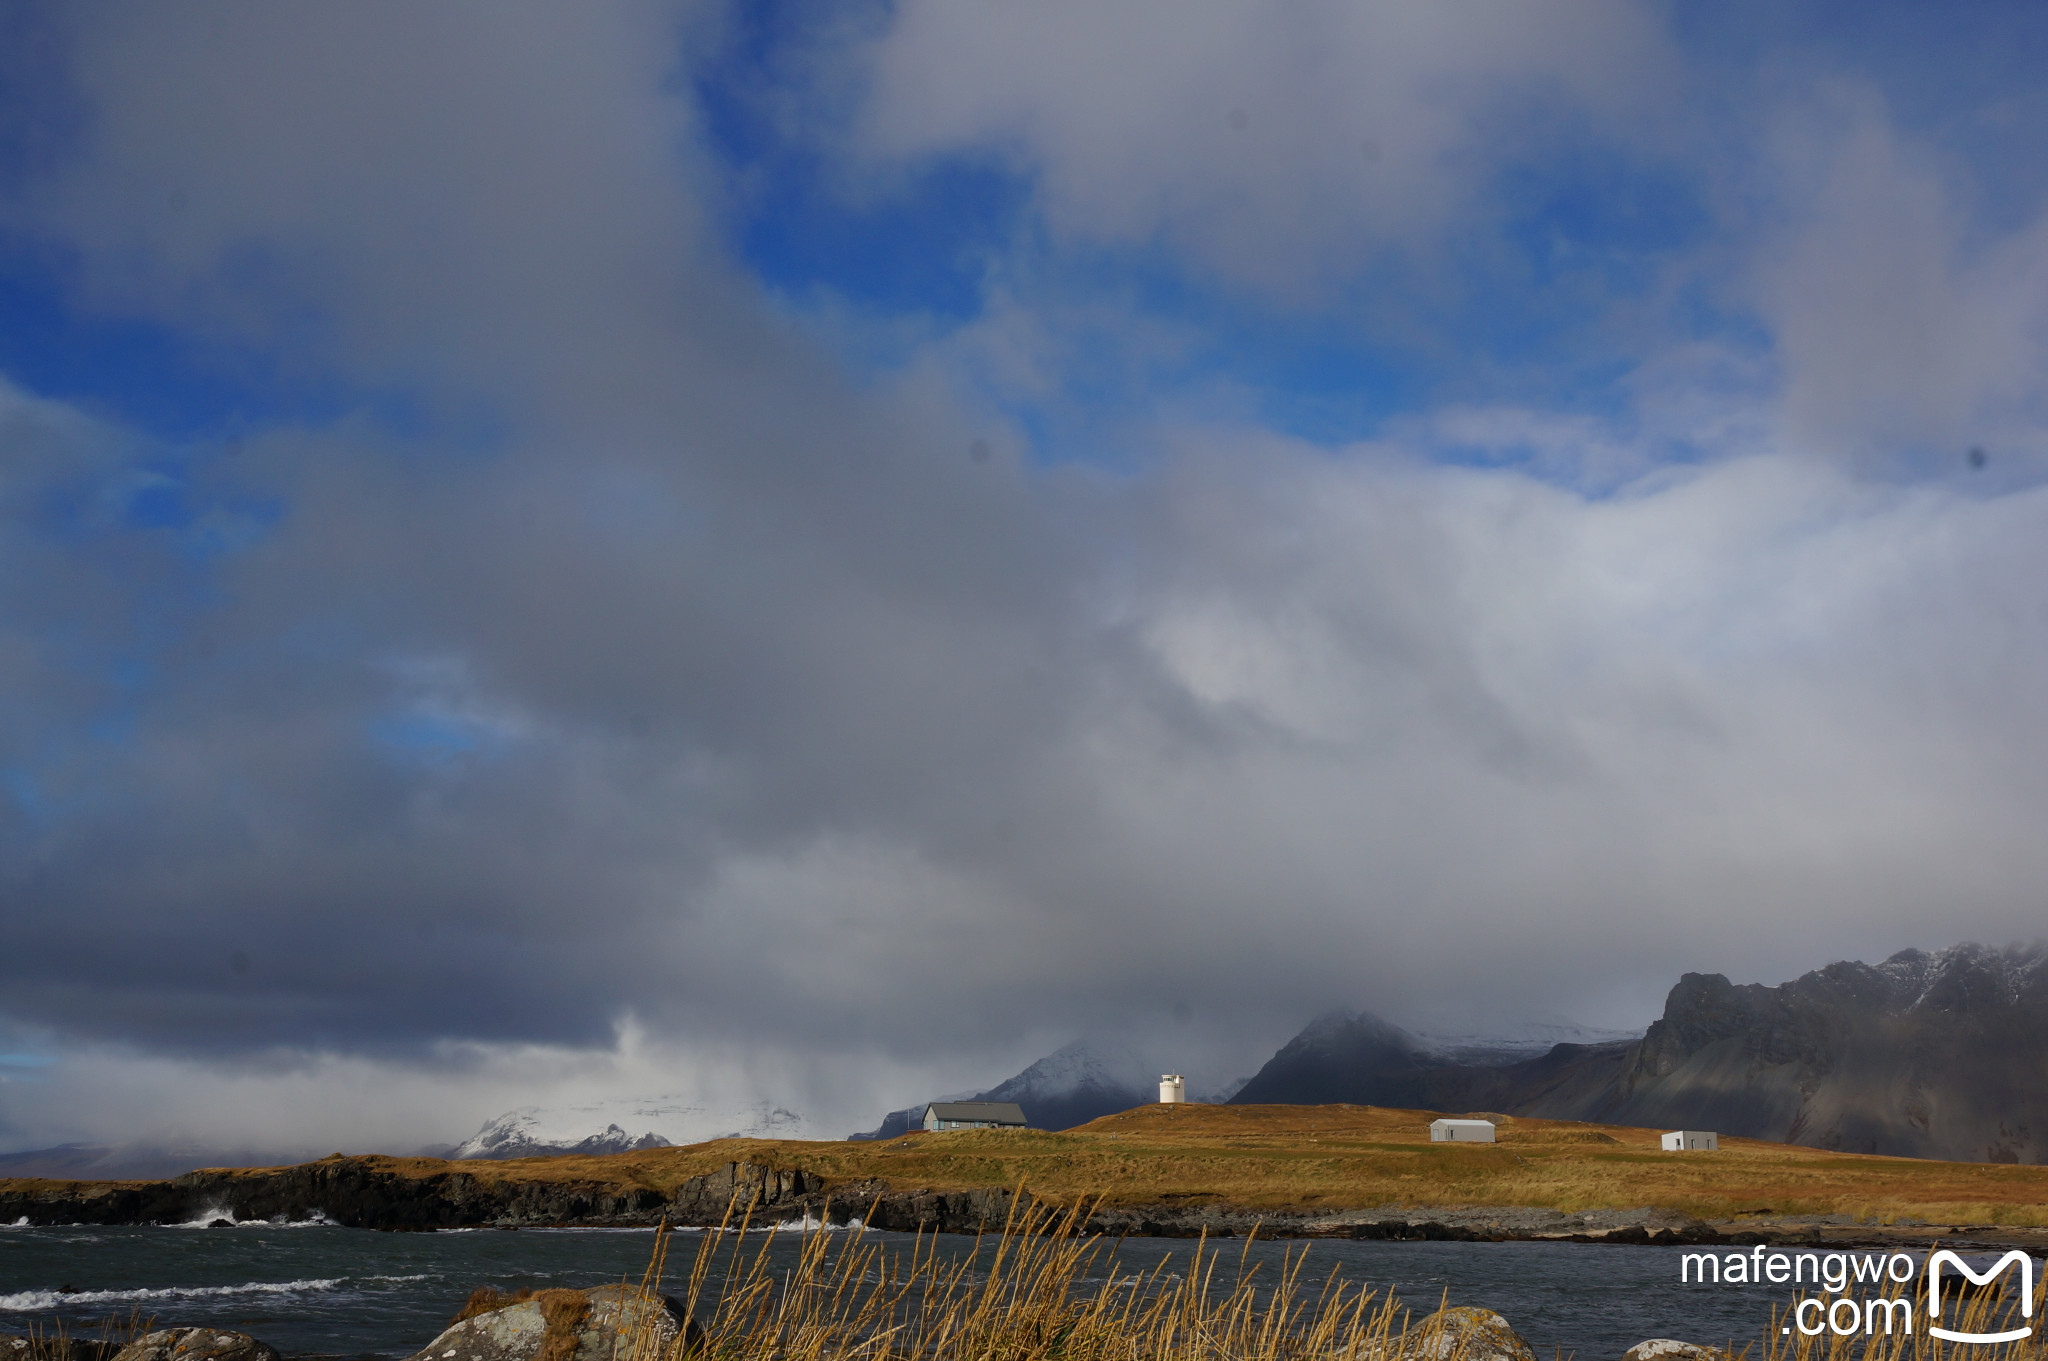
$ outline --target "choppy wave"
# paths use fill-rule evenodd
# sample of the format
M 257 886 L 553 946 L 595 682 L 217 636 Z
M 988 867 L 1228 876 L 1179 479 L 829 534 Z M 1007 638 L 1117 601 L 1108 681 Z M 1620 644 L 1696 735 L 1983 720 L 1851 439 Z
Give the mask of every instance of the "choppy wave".
M 222 1298 L 257 1295 L 311 1294 L 333 1291 L 353 1283 L 404 1283 L 429 1279 L 425 1274 L 352 1277 L 312 1278 L 283 1282 L 254 1282 L 232 1285 L 73 1291 L 27 1291 L 0 1295 L 0 1312 L 29 1312 L 103 1304 L 140 1304 L 151 1301 Z

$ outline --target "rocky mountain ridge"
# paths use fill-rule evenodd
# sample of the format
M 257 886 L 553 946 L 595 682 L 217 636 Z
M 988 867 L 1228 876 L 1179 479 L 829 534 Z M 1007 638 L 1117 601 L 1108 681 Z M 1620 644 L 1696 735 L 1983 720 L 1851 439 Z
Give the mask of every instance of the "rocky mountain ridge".
M 1637 1126 L 1692 1127 L 1836 1150 L 1972 1161 L 2041 1163 L 2048 1156 L 2048 962 L 2048 946 L 1960 944 L 1935 952 L 1904 950 L 1876 965 L 1843 960 L 1780 985 L 1734 984 L 1722 975 L 1687 973 L 1670 992 L 1663 1014 L 1637 1042 L 1557 1045 L 1541 1057 L 1502 1064 L 1461 1062 L 1369 1012 L 1320 1016 L 1287 1044 L 1235 1098 L 1241 1102 L 1349 1102 L 1446 1110 L 1479 1110 Z

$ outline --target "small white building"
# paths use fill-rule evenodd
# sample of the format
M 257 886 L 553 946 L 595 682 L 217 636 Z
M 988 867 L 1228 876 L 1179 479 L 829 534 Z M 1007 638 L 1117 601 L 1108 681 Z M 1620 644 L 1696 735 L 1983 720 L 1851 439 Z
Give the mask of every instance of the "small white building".
M 1718 1151 L 1718 1139 L 1715 1131 L 1677 1130 L 1664 1133 L 1661 1137 L 1661 1148 L 1666 1151 Z
M 1163 1074 L 1160 1079 L 1159 1090 L 1159 1102 L 1165 1104 L 1182 1104 L 1186 1102 L 1185 1078 L 1180 1074 Z
M 1433 1142 L 1496 1142 L 1496 1126 L 1490 1121 L 1478 1119 L 1459 1119 L 1439 1118 L 1430 1124 L 1430 1137 Z
M 925 1109 L 923 1127 L 929 1131 L 995 1128 L 1020 1128 L 1026 1126 L 1026 1119 L 1019 1103 L 963 1101 L 929 1103 Z

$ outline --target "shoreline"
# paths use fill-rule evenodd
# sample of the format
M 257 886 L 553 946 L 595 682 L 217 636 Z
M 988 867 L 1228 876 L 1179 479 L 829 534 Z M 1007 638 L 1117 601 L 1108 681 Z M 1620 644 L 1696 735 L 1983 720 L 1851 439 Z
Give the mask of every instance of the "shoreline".
M 303 1224 L 319 1218 L 340 1226 L 399 1233 L 452 1229 L 654 1228 L 715 1229 L 728 1215 L 785 1223 L 796 1218 L 842 1226 L 855 1220 L 874 1230 L 968 1234 L 1000 1230 L 1017 1197 L 1008 1188 L 900 1189 L 880 1180 L 828 1189 L 805 1169 L 735 1161 L 714 1174 L 688 1179 L 671 1195 L 634 1194 L 617 1186 L 507 1179 L 494 1188 L 460 1171 L 408 1177 L 374 1165 L 398 1159 L 332 1158 L 288 1168 L 204 1170 L 154 1182 L 0 1181 L 0 1227 L 193 1226 L 211 1215 L 239 1225 L 264 1220 Z M 1086 1219 L 1085 1231 L 1110 1236 L 1493 1242 L 1541 1242 L 1719 1248 L 1768 1246 L 1812 1249 L 2023 1248 L 2048 1255 L 2048 1228 L 1991 1224 L 1865 1223 L 1844 1215 L 1745 1216 L 1735 1220 L 1708 1220 L 1652 1206 L 1572 1212 L 1533 1206 L 1260 1208 L 1224 1203 L 1185 1205 L 1135 1203 L 1100 1207 Z M 1072 1203 L 1025 1190 L 1024 1201 L 1064 1208 Z

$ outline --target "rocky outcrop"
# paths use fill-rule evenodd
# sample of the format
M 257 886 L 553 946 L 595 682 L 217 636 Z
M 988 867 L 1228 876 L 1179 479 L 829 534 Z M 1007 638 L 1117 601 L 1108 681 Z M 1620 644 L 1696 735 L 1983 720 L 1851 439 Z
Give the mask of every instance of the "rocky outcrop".
M 279 1354 L 269 1346 L 244 1333 L 208 1327 L 174 1327 L 146 1333 L 116 1353 L 112 1361 L 280 1361 Z
M 1477 1307 L 1449 1307 L 1426 1317 L 1409 1330 L 1401 1361 L 1505 1361 L 1535 1361 L 1534 1349 L 1497 1313 Z
M 693 1345 L 702 1341 L 703 1331 L 674 1299 L 625 1286 L 608 1286 L 586 1291 L 554 1290 L 512 1301 L 459 1320 L 407 1361 L 618 1361 L 635 1356 L 660 1357 L 669 1355 L 670 1347 L 687 1333 Z
M 1670 1339 L 1650 1339 L 1637 1344 L 1624 1353 L 1622 1361 L 1730 1361 L 1729 1353 L 1721 1349 Z

